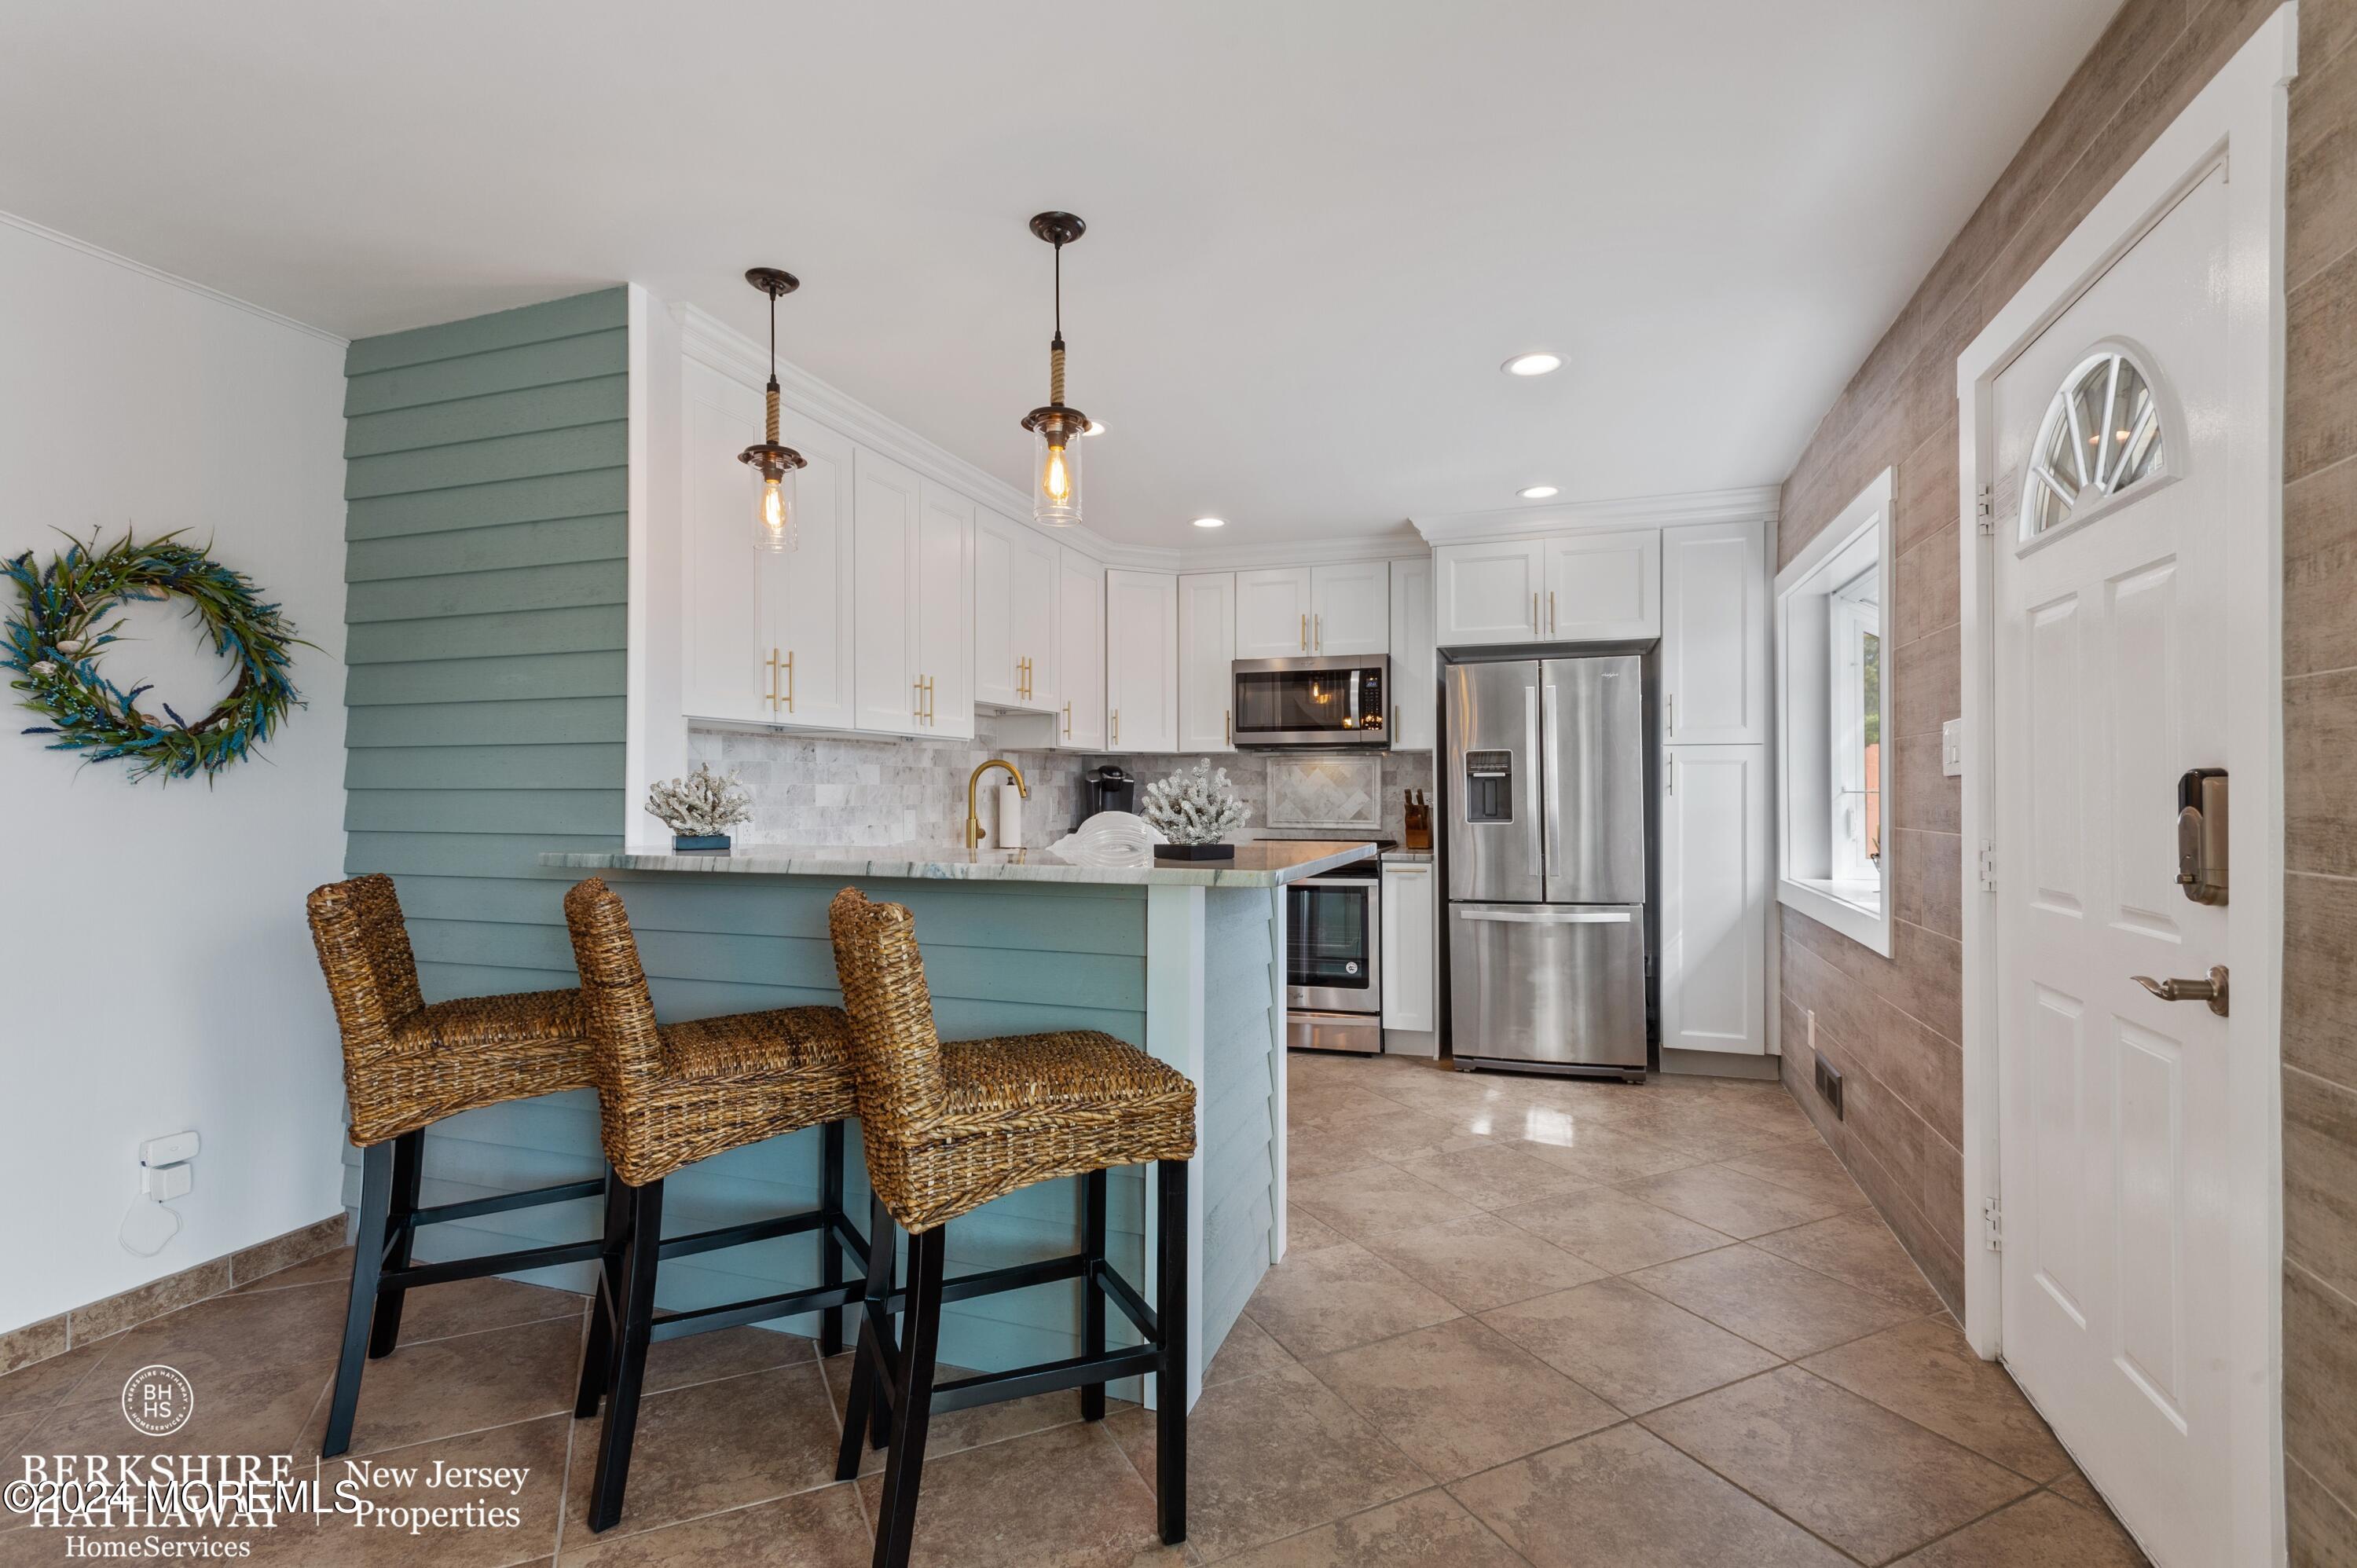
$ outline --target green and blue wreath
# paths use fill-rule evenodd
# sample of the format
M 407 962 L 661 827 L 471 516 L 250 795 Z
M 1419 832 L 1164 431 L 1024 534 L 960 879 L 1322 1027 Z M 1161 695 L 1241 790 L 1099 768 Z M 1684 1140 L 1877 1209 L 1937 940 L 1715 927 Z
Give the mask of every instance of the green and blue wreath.
M 79 542 L 41 567 L 27 551 L 4 566 L 21 596 L 6 628 L 1 665 L 16 674 L 10 684 L 47 723 L 27 727 L 24 734 L 50 736 L 48 749 L 81 752 L 88 762 L 126 760 L 133 778 L 211 779 L 268 741 L 300 697 L 290 679 L 290 648 L 301 642 L 276 604 L 262 602 L 250 580 L 168 533 L 141 543 L 127 535 L 111 548 Z M 182 599 L 220 654 L 236 663 L 232 689 L 209 712 L 191 723 L 158 699 L 152 713 L 140 704 L 150 685 L 118 686 L 99 669 L 95 660 L 118 636 L 122 622 L 108 618 L 123 603 Z

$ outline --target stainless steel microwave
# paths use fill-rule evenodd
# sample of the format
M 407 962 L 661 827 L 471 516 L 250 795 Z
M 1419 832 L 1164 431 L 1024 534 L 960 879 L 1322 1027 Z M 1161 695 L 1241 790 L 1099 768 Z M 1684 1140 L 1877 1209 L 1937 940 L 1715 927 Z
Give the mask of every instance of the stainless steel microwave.
M 1381 749 L 1388 746 L 1393 717 L 1389 658 L 1385 655 L 1354 656 L 1340 655 L 1238 660 L 1232 666 L 1233 744 L 1240 749 L 1317 748 Z

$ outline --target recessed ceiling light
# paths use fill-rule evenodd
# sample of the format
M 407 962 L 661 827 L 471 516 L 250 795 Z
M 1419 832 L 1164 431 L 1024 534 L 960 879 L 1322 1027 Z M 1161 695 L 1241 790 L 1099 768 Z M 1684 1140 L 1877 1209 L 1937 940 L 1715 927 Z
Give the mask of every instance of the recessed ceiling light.
M 1092 418 L 1087 425 L 1085 434 L 1089 435 L 1095 435 L 1103 433 L 1106 427 L 1103 422 Z
M 1225 519 L 1214 516 L 1197 517 L 1193 521 L 1193 526 L 1203 529 L 1216 529 L 1225 526 Z
M 1524 488 L 1517 492 L 1518 498 L 1528 500 L 1536 500 L 1553 498 L 1559 493 L 1558 488 L 1552 485 L 1541 484 Z
M 1501 368 L 1509 374 L 1524 377 L 1544 375 L 1559 369 L 1563 362 L 1561 356 L 1551 351 L 1538 350 L 1517 355 L 1506 360 Z

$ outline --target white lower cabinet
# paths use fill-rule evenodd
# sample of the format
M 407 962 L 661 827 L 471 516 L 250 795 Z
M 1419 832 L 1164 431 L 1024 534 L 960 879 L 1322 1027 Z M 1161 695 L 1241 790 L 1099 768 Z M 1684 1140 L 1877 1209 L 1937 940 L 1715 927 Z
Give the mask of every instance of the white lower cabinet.
M 1662 1045 L 1666 1048 L 1759 1055 L 1768 1052 L 1765 983 L 1767 921 L 1770 897 L 1770 783 L 1765 746 L 1683 746 L 1665 748 L 1661 784 L 1660 1004 Z
M 1380 947 L 1382 972 L 1382 1026 L 1387 1030 L 1428 1032 L 1437 1029 L 1437 937 L 1436 865 L 1432 863 L 1384 863 L 1381 869 L 1382 904 Z
M 1107 748 L 1115 751 L 1171 752 L 1178 749 L 1178 579 L 1175 574 L 1114 569 L 1106 574 L 1105 660 L 1106 703 L 1110 731 Z
M 1232 749 L 1232 703 L 1236 638 L 1236 576 L 1232 573 L 1181 575 L 1178 580 L 1178 750 L 1186 752 L 1220 752 Z
M 1394 750 L 1432 750 L 1437 725 L 1437 681 L 1433 624 L 1433 575 L 1430 556 L 1393 561 L 1389 568 L 1393 727 L 1390 743 Z
M 1060 547 L 1058 667 L 1063 700 L 1058 717 L 1055 744 L 1066 749 L 1102 750 L 1105 746 L 1107 728 L 1106 674 L 1106 568 L 1069 547 Z

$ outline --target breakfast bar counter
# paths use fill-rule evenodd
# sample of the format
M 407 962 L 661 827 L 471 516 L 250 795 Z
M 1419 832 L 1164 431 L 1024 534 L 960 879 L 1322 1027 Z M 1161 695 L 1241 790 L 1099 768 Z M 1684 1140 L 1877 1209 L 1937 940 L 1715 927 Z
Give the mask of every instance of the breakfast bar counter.
M 1201 1375 L 1266 1268 L 1285 1251 L 1286 885 L 1374 854 L 1369 843 L 1267 841 L 1240 845 L 1232 861 L 1126 866 L 1073 866 L 1041 850 L 1006 852 L 924 847 L 750 845 L 727 854 L 675 854 L 667 846 L 543 854 L 542 865 L 571 875 L 601 874 L 626 902 L 660 1010 L 666 1019 L 837 1000 L 826 906 L 846 884 L 914 910 L 938 1030 L 944 1040 L 1077 1028 L 1103 1029 L 1182 1070 L 1199 1086 L 1198 1151 L 1190 1167 L 1190 1403 Z M 952 1306 L 943 1325 L 942 1359 L 984 1371 L 1077 1354 L 1081 1333 L 1079 1288 L 1060 1283 Z M 952 1225 L 950 1273 L 997 1267 L 1072 1251 L 1081 1223 L 1080 1183 L 1066 1179 L 1009 1194 Z M 1152 1223 L 1143 1167 L 1113 1172 L 1110 1244 L 1116 1267 L 1151 1290 Z M 795 1135 L 715 1160 L 710 1207 L 727 1212 L 729 1176 L 799 1187 L 817 1166 L 813 1135 Z M 781 1251 L 780 1276 L 801 1265 Z

